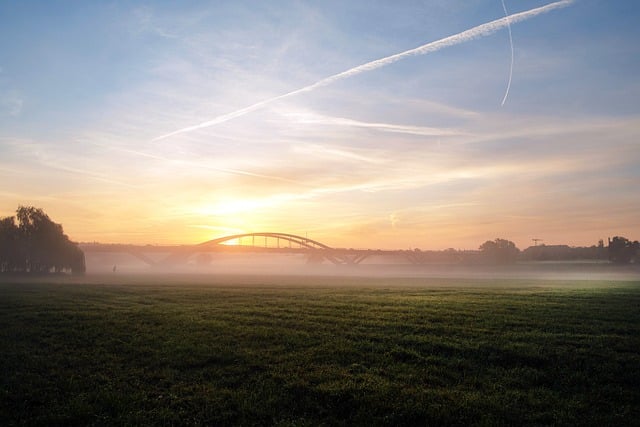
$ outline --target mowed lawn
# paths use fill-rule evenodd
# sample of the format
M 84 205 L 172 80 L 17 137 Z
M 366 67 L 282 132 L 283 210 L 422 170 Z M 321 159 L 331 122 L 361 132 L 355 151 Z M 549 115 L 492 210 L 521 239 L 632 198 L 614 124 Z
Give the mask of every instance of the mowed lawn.
M 101 284 L 99 280 L 60 279 L 55 283 L 0 283 L 0 425 L 507 425 L 640 425 L 640 282 L 577 282 L 364 278 L 278 278 L 236 277 L 190 280 L 187 276 L 161 283 L 162 277 Z

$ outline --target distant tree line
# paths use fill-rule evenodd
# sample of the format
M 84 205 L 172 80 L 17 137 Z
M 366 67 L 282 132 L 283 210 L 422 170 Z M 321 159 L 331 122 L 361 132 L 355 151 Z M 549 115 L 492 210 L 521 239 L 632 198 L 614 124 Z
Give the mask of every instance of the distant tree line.
M 449 263 L 472 264 L 509 264 L 514 263 L 519 259 L 520 251 L 513 242 L 505 239 L 497 238 L 494 240 L 489 240 L 480 245 L 479 249 L 475 251 L 469 250 L 458 250 L 451 248 L 441 251 L 422 251 L 419 249 L 414 249 L 410 254 L 410 261 L 417 264 L 424 263 Z
M 84 252 L 64 234 L 62 226 L 52 221 L 42 210 L 37 208 L 20 206 L 17 210 L 15 216 L 0 218 L 0 273 L 26 273 L 41 274 L 55 272 L 71 271 L 76 274 L 86 272 Z
M 510 264 L 519 261 L 558 261 L 599 260 L 608 261 L 617 264 L 640 263 L 640 242 L 632 241 L 624 237 L 616 236 L 608 241 L 607 247 L 602 239 L 595 245 L 587 247 L 573 247 L 566 245 L 535 245 L 520 251 L 512 241 L 499 238 L 484 242 L 477 251 L 460 251 L 451 248 L 443 251 L 422 251 L 415 249 L 414 259 L 420 262 L 478 264 Z
M 608 260 L 613 263 L 618 264 L 640 263 L 640 243 L 637 241 L 631 241 L 624 237 L 617 236 L 608 240 L 608 246 L 604 246 L 604 241 L 600 240 L 598 244 L 588 247 L 572 247 L 565 245 L 542 245 L 530 247 L 524 250 L 521 259 L 529 261 L 561 261 L 584 260 Z
M 604 246 L 604 243 L 601 239 L 598 244 L 587 247 L 573 247 L 566 245 L 540 245 L 532 246 L 522 251 L 521 259 L 525 261 L 564 261 L 587 260 L 608 260 L 608 248 Z

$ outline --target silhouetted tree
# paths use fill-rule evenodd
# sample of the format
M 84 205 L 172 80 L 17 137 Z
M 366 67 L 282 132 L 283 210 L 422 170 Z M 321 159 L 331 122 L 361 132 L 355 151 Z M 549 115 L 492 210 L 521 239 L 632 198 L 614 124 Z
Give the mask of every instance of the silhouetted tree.
M 53 222 L 42 210 L 37 208 L 20 206 L 17 210 L 16 217 L 8 217 L 0 220 L 0 272 L 18 272 L 45 273 L 53 271 L 60 272 L 66 269 L 71 269 L 75 273 L 85 273 L 84 253 L 63 233 L 62 226 Z M 14 218 L 18 220 L 17 225 Z
M 15 223 L 15 217 L 8 217 L 0 219 L 0 272 L 9 272 L 22 271 L 25 269 L 24 258 L 24 246 L 20 236 L 20 232 L 18 227 Z
M 637 241 L 632 242 L 624 237 L 617 236 L 612 239 L 609 239 L 608 251 L 609 255 L 609 260 L 614 263 L 621 264 L 625 264 L 629 263 L 633 260 L 637 260 L 637 253 L 640 248 L 640 243 Z
M 503 239 L 498 238 L 493 241 L 487 241 L 480 246 L 479 248 L 483 256 L 487 261 L 499 264 L 515 263 L 520 252 L 513 242 Z
M 593 245 L 589 247 L 571 247 L 567 245 L 543 245 L 533 246 L 526 249 L 521 252 L 520 259 L 531 261 L 560 261 L 583 260 L 589 260 L 606 259 L 607 257 L 604 245 L 600 246 Z

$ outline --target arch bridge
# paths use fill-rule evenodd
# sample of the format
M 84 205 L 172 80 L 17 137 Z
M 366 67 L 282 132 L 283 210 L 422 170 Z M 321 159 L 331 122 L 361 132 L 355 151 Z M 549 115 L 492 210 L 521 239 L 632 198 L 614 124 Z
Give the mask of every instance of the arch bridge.
M 294 234 L 273 232 L 258 232 L 229 235 L 211 240 L 195 245 L 181 247 L 175 250 L 168 256 L 155 264 L 184 264 L 194 255 L 198 253 L 242 251 L 265 252 L 298 253 L 307 256 L 307 263 L 321 263 L 326 260 L 337 265 L 357 265 L 376 251 L 333 248 L 316 240 Z M 140 256 L 133 252 L 129 252 L 148 263 L 150 259 L 144 255 Z M 237 244 L 228 244 L 235 241 Z
M 264 237 L 264 247 L 268 247 L 267 240 L 269 238 L 275 239 L 277 243 L 277 248 L 280 248 L 280 240 L 288 242 L 289 246 L 296 245 L 300 248 L 332 250 L 329 246 L 315 240 L 293 234 L 269 232 L 259 232 L 257 233 L 250 233 L 231 235 L 215 239 L 196 245 L 197 248 L 212 247 L 234 241 L 234 240 L 239 242 L 239 246 L 243 246 L 241 241 L 245 238 L 251 238 L 251 247 L 261 246 L 259 241 L 256 245 L 256 238 Z
M 228 253 L 289 253 L 304 255 L 308 264 L 319 264 L 327 261 L 336 265 L 357 265 L 371 256 L 384 256 L 401 259 L 412 264 L 423 264 L 429 262 L 428 257 L 423 253 L 411 251 L 395 250 L 382 250 L 334 248 L 316 240 L 294 234 L 273 232 L 257 232 L 230 235 L 214 239 L 195 245 L 175 245 L 171 246 L 135 245 L 117 244 L 113 245 L 93 244 L 82 244 L 81 248 L 86 252 L 97 252 L 126 253 L 131 255 L 151 266 L 166 266 L 186 264 L 196 255 L 201 254 Z

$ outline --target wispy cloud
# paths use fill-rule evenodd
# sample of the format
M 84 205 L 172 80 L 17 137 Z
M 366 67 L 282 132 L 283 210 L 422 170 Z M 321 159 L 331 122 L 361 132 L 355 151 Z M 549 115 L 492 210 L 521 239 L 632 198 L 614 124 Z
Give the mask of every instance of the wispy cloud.
M 15 117 L 19 116 L 22 112 L 24 107 L 25 102 L 23 97 L 16 91 L 9 91 L 1 96 L 0 101 L 0 110 L 4 110 L 4 112 L 10 116 Z
M 152 10 L 148 7 L 140 7 L 133 11 L 133 16 L 135 21 L 132 25 L 133 27 L 133 31 L 140 33 L 150 33 L 164 38 L 173 39 L 178 37 L 177 35 L 170 32 L 157 23 Z
M 475 143 L 500 140 L 512 140 L 516 138 L 533 138 L 579 134 L 610 133 L 614 134 L 631 132 L 637 133 L 640 128 L 640 122 L 638 117 L 624 118 L 596 117 L 569 119 L 551 116 L 527 116 L 516 118 L 511 117 L 508 122 L 502 117 L 488 115 L 484 117 L 474 128 L 473 137 L 467 141 Z
M 322 156 L 327 156 L 333 158 L 340 158 L 356 162 L 362 162 L 376 164 L 380 164 L 386 161 L 381 155 L 375 157 L 359 153 L 354 148 L 327 145 L 311 144 L 304 143 L 302 144 L 296 144 L 293 148 L 293 152 L 307 155 Z
M 432 101 L 427 99 L 402 99 L 402 106 L 407 108 L 407 106 L 432 114 L 437 114 L 449 117 L 454 117 L 467 119 L 477 117 L 481 114 L 479 112 Z
M 408 57 L 432 53 L 442 49 L 490 35 L 512 24 L 524 21 L 559 8 L 569 6 L 575 0 L 562 0 L 537 8 L 507 16 L 472 28 L 468 30 L 425 44 L 413 49 L 365 63 L 342 72 L 325 78 L 305 87 L 277 96 L 259 102 L 244 108 L 222 115 L 210 120 L 191 126 L 183 128 L 155 138 L 154 141 L 164 139 L 176 135 L 212 126 L 240 117 L 262 108 L 277 101 L 291 97 L 302 93 L 309 92 L 347 78 L 392 64 Z
M 108 174 L 98 172 L 84 168 L 73 166 L 77 163 L 72 160 L 65 159 L 63 155 L 58 155 L 45 144 L 33 140 L 17 138 L 0 138 L 0 148 L 4 149 L 5 158 L 9 158 L 11 162 L 19 161 L 22 165 L 21 174 L 28 175 L 28 168 L 32 174 L 35 171 L 41 174 L 43 169 L 47 169 L 54 170 L 80 176 L 86 179 L 90 179 L 129 188 L 136 188 L 137 186 L 123 180 L 119 180 L 114 178 Z M 3 167 L 3 163 L 0 159 L 0 171 Z
M 297 123 L 308 124 L 319 124 L 324 125 L 366 128 L 387 132 L 407 134 L 421 136 L 436 136 L 440 137 L 464 135 L 467 133 L 455 129 L 420 126 L 402 125 L 389 123 L 371 122 L 360 121 L 348 118 L 327 116 L 306 111 L 290 111 L 282 113 L 286 118 Z
M 91 142 L 90 144 L 111 150 L 127 154 L 161 161 L 167 163 L 176 163 L 186 167 L 192 167 L 210 170 L 227 174 L 247 176 L 264 179 L 288 182 L 288 183 L 297 184 L 297 182 L 283 177 L 261 174 L 243 170 L 217 167 L 202 162 L 198 162 L 177 158 L 171 158 L 138 150 L 135 150 L 121 147 L 111 146 L 95 142 Z

